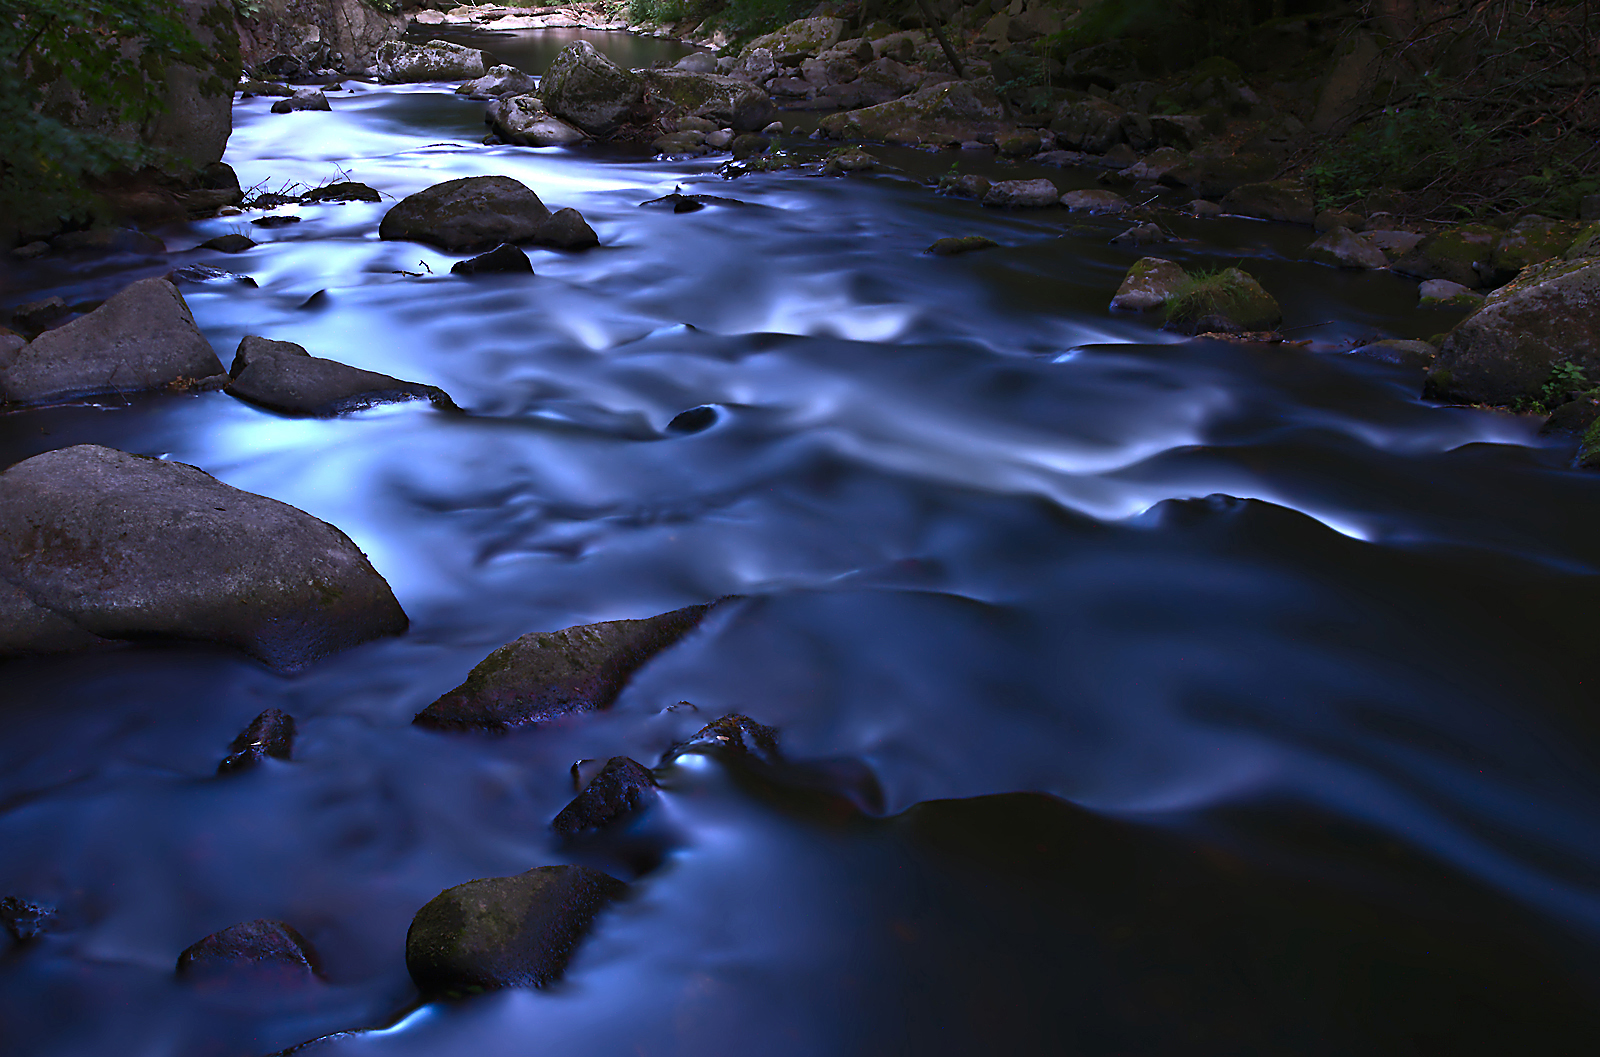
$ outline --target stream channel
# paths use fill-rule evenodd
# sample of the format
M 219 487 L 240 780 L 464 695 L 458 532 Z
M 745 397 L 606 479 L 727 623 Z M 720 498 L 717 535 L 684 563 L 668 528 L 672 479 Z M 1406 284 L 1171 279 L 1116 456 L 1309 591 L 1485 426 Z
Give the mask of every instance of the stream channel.
M 245 333 L 298 342 L 315 354 L 446 389 L 467 415 L 404 403 L 327 421 L 277 417 L 218 392 L 135 396 L 0 415 L 0 465 L 83 441 L 179 460 L 338 525 L 370 556 L 412 618 L 411 630 L 283 676 L 223 648 L 153 645 L 0 664 L 0 892 L 54 905 L 54 931 L 0 951 L 0 1051 L 6 1056 L 253 1057 L 333 1034 L 304 1052 L 381 1057 L 1089 1054 L 1489 1055 L 1595 1053 L 1600 1032 L 1599 475 L 1572 469 L 1573 442 L 1539 436 L 1537 419 L 1425 403 L 1418 373 L 1343 352 L 1365 336 L 1429 337 L 1460 317 L 1417 309 L 1413 280 L 1300 263 L 1309 230 L 1236 219 L 1173 220 L 1182 241 L 1156 251 L 1191 266 L 1243 264 L 1279 299 L 1296 346 L 1187 341 L 1105 306 L 1138 252 L 1108 243 L 1127 223 L 1050 211 L 997 211 L 928 190 L 957 154 L 871 147 L 894 171 L 827 179 L 802 169 L 722 180 L 719 157 L 673 161 L 626 149 L 484 146 L 483 107 L 442 86 L 349 84 L 328 113 L 269 114 L 270 97 L 239 101 L 227 158 L 246 187 L 316 186 L 347 174 L 392 198 L 285 208 L 302 222 L 263 230 L 249 213 L 160 230 L 170 255 L 6 263 L 9 299 L 101 300 L 133 280 L 200 263 L 250 277 L 180 287 L 225 364 Z M 770 724 L 806 782 L 691 756 L 660 773 L 677 848 L 634 884 L 631 897 L 601 917 L 558 984 L 419 1006 L 402 955 L 412 914 L 446 886 L 567 860 L 546 827 L 573 794 L 573 762 L 627 755 L 644 762 L 729 711 Z M 527 632 L 664 611 L 732 595 L 699 629 L 638 672 L 612 709 L 496 738 L 425 731 L 409 721 L 493 649 Z M 589 219 L 603 246 L 580 254 L 530 249 L 536 276 L 457 277 L 448 253 L 376 237 L 392 201 L 448 178 L 507 174 Z M 263 916 L 290 922 L 321 952 L 327 982 L 285 991 L 206 989 L 173 978 L 177 953 L 214 930 Z M 232 737 L 268 706 L 298 719 L 294 761 L 215 777 Z M 576 32 L 457 36 L 537 73 Z M 624 63 L 641 66 L 684 50 L 664 40 L 585 33 Z M 962 160 L 962 168 L 1094 187 L 1092 173 Z M 690 214 L 639 206 L 675 188 L 734 199 Z M 1001 247 L 951 259 L 923 252 L 936 237 L 990 236 Z M 262 243 L 236 257 L 191 247 L 232 230 Z M 697 433 L 666 429 L 680 411 L 712 407 Z

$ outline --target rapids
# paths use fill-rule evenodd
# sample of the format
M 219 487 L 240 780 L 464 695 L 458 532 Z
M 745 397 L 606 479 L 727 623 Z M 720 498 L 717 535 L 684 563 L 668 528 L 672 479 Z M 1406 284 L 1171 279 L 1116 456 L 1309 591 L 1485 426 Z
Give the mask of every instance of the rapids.
M 1600 1030 L 1600 616 L 1600 476 L 1571 469 L 1572 442 L 1538 436 L 1535 419 L 1422 402 L 1419 375 L 1342 352 L 1363 336 L 1429 337 L 1459 317 L 1416 309 L 1414 282 L 1299 263 L 1306 230 L 1240 220 L 1181 221 L 1173 259 L 1216 267 L 1241 262 L 1278 297 L 1301 348 L 1182 340 L 1105 306 L 1137 252 L 1107 243 L 1125 225 L 1049 212 L 998 213 L 927 189 L 955 155 L 871 147 L 897 171 L 829 180 L 798 170 L 721 180 L 715 158 L 668 162 L 634 150 L 484 147 L 483 107 L 440 86 L 348 84 L 328 113 L 268 114 L 269 97 L 240 101 L 227 157 L 247 187 L 314 186 L 347 175 L 391 195 L 383 202 L 287 207 L 301 223 L 260 230 L 243 215 L 165 229 L 171 256 L 3 264 L 6 298 L 102 299 L 132 280 L 198 262 L 252 277 L 181 286 L 225 364 L 246 332 L 297 342 L 319 355 L 446 389 L 469 415 L 403 404 L 326 422 L 279 418 L 220 394 L 139 396 L 0 415 L 0 465 L 81 441 L 170 458 L 306 510 L 348 532 L 395 589 L 413 629 L 285 677 L 222 649 L 159 645 L 0 663 L 0 891 L 57 907 L 55 931 L 0 953 L 0 1050 L 6 1057 L 259 1055 L 346 1029 L 310 1053 L 391 1055 L 1248 1054 L 1590 1053 Z M 731 710 L 777 727 L 784 754 L 836 779 L 798 785 L 691 759 L 663 772 L 667 811 L 683 842 L 588 939 L 558 986 L 417 1007 L 402 954 L 411 914 L 446 886 L 562 860 L 545 826 L 572 795 L 572 762 L 626 754 L 652 766 L 666 747 Z M 492 649 L 526 632 L 655 612 L 740 595 L 639 673 L 611 710 L 493 740 L 423 731 L 409 720 Z M 447 178 L 507 174 L 588 218 L 603 246 L 577 255 L 530 249 L 536 275 L 461 280 L 448 253 L 375 235 L 392 201 Z M 322 952 L 328 983 L 308 993 L 209 992 L 173 979 L 177 953 L 209 932 L 259 916 L 288 920 Z M 267 706 L 299 720 L 295 760 L 225 780 L 212 776 L 232 737 Z M 469 39 L 536 73 L 576 33 Z M 633 65 L 680 54 L 678 45 L 615 34 L 585 34 Z M 674 189 L 735 199 L 688 215 L 638 207 Z M 1003 248 L 951 259 L 923 253 L 935 237 L 986 234 Z M 262 242 L 238 257 L 191 248 L 235 229 Z M 1092 187 L 1092 175 L 1020 166 L 1006 172 Z M 716 409 L 699 433 L 665 428 L 684 409 Z

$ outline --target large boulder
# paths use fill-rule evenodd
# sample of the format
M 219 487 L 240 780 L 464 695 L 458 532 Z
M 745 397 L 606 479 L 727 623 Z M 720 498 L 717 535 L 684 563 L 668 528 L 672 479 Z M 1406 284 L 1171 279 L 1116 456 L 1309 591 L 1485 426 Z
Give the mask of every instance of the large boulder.
M 1210 333 L 1233 333 L 1270 331 L 1282 322 L 1282 313 L 1277 303 L 1252 276 L 1237 268 L 1229 268 L 1213 274 L 1191 276 L 1166 299 L 1165 306 L 1168 327 L 1187 334 Z
M 543 242 L 568 248 L 596 244 L 593 234 L 576 210 L 564 209 L 553 215 L 532 190 L 518 181 L 504 176 L 480 176 L 447 181 L 408 196 L 389 210 L 379 226 L 380 239 L 422 241 L 452 252 L 472 252 L 493 248 L 502 243 Z
M 399 5 L 381 5 L 365 0 L 253 0 L 248 4 L 236 5 L 241 51 L 244 63 L 254 66 L 278 56 L 288 56 L 315 65 L 329 62 L 345 70 L 360 71 L 375 64 L 378 46 L 401 37 L 410 22 L 408 16 L 399 12 Z
M 1444 279 L 1469 287 L 1486 287 L 1493 276 L 1493 249 L 1501 234 L 1500 230 L 1489 224 L 1469 223 L 1447 228 L 1425 238 L 1395 263 L 1395 271 L 1421 279 Z
M 221 361 L 198 328 L 178 289 L 165 279 L 145 279 L 131 285 L 87 315 L 44 333 L 29 343 L 9 350 L 0 343 L 0 403 L 29 404 L 102 394 L 188 386 L 222 375 Z
M 608 137 L 639 116 L 635 113 L 643 98 L 646 86 L 643 78 L 635 72 L 624 70 L 594 49 L 589 42 L 580 40 L 564 48 L 543 76 L 540 87 L 545 108 L 554 115 L 592 136 Z
M 533 95 L 516 95 L 493 102 L 487 110 L 485 120 L 501 139 L 513 145 L 538 147 L 566 145 L 589 138 L 584 132 L 551 114 L 545 107 L 541 98 Z
M 1360 235 L 1344 227 L 1335 227 L 1310 244 L 1307 255 L 1314 261 L 1343 268 L 1360 269 L 1379 269 L 1387 266 L 1388 258 L 1382 250 Z
M 1163 259 L 1149 257 L 1137 261 L 1129 270 L 1110 304 L 1113 310 L 1146 312 L 1163 307 L 1184 284 L 1189 276 L 1179 264 Z
M 634 671 L 696 626 L 711 606 L 698 605 L 643 619 L 621 620 L 571 627 L 559 631 L 529 633 L 498 649 L 472 669 L 465 681 L 420 712 L 413 722 L 436 729 L 498 731 L 609 707 Z
M 0 655 L 81 648 L 106 639 L 179 639 L 217 642 L 234 646 L 279 669 L 296 669 L 331 653 L 374 638 L 402 633 L 409 623 L 386 583 L 344 533 L 294 507 L 223 484 L 195 467 L 91 445 L 81 445 L 32 457 L 0 473 Z
M 900 143 L 916 143 L 932 136 L 953 137 L 959 140 L 973 140 L 981 133 L 996 133 L 1004 126 L 1004 114 L 998 97 L 989 88 L 969 82 L 958 81 L 931 85 L 902 98 L 858 110 L 828 115 L 820 123 L 823 131 L 834 138 L 858 138 Z
M 1577 223 L 1556 221 L 1542 216 L 1530 215 L 1519 220 L 1497 241 L 1490 257 L 1496 280 L 1507 281 L 1515 276 L 1524 267 L 1562 256 L 1571 245 L 1578 228 Z
M 1526 268 L 1513 282 L 1491 293 L 1480 308 L 1450 331 L 1428 376 L 1429 392 L 1440 399 L 1466 403 L 1510 404 L 1521 398 L 1538 399 L 1558 364 L 1571 363 L 1592 377 L 1600 377 L 1600 259 L 1585 259 L 1576 261 L 1554 260 Z
M 1266 180 L 1279 168 L 1279 163 L 1267 155 L 1250 153 L 1224 154 L 1205 151 L 1196 151 L 1189 156 L 1187 163 L 1169 171 L 1160 178 L 1163 184 L 1187 188 L 1199 196 L 1209 198 L 1223 196 L 1237 187 Z
M 1312 192 L 1296 180 L 1279 180 L 1239 185 L 1226 193 L 1221 202 L 1225 211 L 1238 215 L 1308 225 L 1312 225 L 1316 215 Z
M 387 41 L 378 47 L 376 65 L 379 79 L 388 83 L 407 83 L 437 81 L 464 81 L 485 77 L 486 63 L 483 51 L 435 39 L 419 45 L 401 41 Z
M 730 77 L 674 69 L 638 71 L 646 86 L 646 102 L 651 110 L 668 117 L 696 117 L 710 120 L 719 127 L 728 127 L 741 131 L 754 131 L 765 127 L 772 119 L 774 108 L 766 92 L 741 80 Z
M 1061 147 L 1101 155 L 1124 139 L 1123 124 L 1124 110 L 1105 100 L 1090 95 L 1082 98 L 1065 101 L 1059 106 L 1050 123 L 1050 127 Z
M 527 94 L 536 91 L 537 86 L 535 78 L 509 65 L 497 65 L 492 67 L 481 77 L 468 81 L 457 88 L 456 93 L 474 99 L 486 99 Z
M 424 998 L 458 996 L 511 987 L 542 987 L 560 977 L 575 948 L 603 909 L 626 893 L 628 884 L 585 866 L 543 866 L 515 876 L 475 880 L 447 889 L 418 911 L 408 931 L 406 941 L 406 967 Z
M 830 48 L 840 40 L 845 24 L 844 19 L 829 17 L 814 17 L 795 21 L 775 31 L 756 38 L 746 45 L 742 53 L 747 55 L 759 49 L 767 49 L 778 62 L 792 64 Z
M 457 410 L 450 397 L 437 387 L 406 381 L 310 355 L 306 349 L 294 343 L 247 335 L 239 344 L 225 391 L 238 398 L 281 414 L 328 417 L 381 404 L 425 399 L 445 410 Z

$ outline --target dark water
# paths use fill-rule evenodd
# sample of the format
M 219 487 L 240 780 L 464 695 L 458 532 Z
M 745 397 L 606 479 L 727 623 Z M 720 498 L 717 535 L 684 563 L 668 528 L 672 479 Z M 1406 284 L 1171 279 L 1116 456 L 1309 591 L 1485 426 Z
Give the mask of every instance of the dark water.
M 205 262 L 258 280 L 185 286 L 194 314 L 225 359 L 244 332 L 301 342 L 317 354 L 447 388 L 470 417 L 405 405 L 330 422 L 280 419 L 218 394 L 152 397 L 0 416 L 3 462 L 84 440 L 185 461 L 338 524 L 367 551 L 413 618 L 413 630 L 284 677 L 223 650 L 148 647 L 0 665 L 0 890 L 58 906 L 57 932 L 0 954 L 0 1050 L 9 1055 L 256 1055 L 350 1028 L 315 1052 L 388 1055 L 1397 1054 L 1593 1053 L 1600 1028 L 1600 729 L 1596 722 L 1600 477 L 1570 470 L 1571 448 L 1518 417 L 1423 404 L 1417 375 L 1341 354 L 1350 338 L 1440 332 L 1454 318 L 1415 311 L 1413 283 L 1295 263 L 1307 231 L 1245 222 L 1195 223 L 1175 258 L 1257 273 L 1313 346 L 1187 344 L 1104 307 L 1135 253 L 1106 244 L 1119 225 L 1049 213 L 1002 214 L 931 194 L 914 178 L 948 169 L 952 155 L 883 151 L 903 173 L 833 180 L 785 172 L 722 182 L 709 160 L 667 163 L 618 152 L 482 148 L 481 107 L 433 86 L 366 88 L 321 113 L 269 116 L 266 98 L 240 103 L 228 158 L 247 185 L 320 184 L 344 171 L 396 197 L 459 175 L 509 174 L 590 218 L 604 246 L 579 256 L 534 250 L 535 276 L 468 282 L 449 275 L 450 255 L 375 238 L 386 203 L 299 207 L 302 224 L 266 231 L 226 218 L 166 231 L 171 259 L 36 263 L 7 277 L 11 302 L 48 291 L 87 301 L 177 264 Z M 624 753 L 651 764 L 668 745 L 732 709 L 777 727 L 788 757 L 819 764 L 809 784 L 692 761 L 664 772 L 668 815 L 686 842 L 597 928 L 558 987 L 415 1008 L 401 953 L 410 916 L 444 886 L 563 860 L 544 827 L 571 795 L 570 764 Z M 408 721 L 495 647 L 527 631 L 654 612 L 742 594 L 640 673 L 611 711 L 495 740 L 428 733 Z M 199 992 L 172 979 L 177 952 L 209 932 L 258 916 L 288 920 L 321 950 L 329 983 L 308 993 Z M 296 760 L 224 781 L 211 777 L 232 736 L 268 705 L 298 717 Z M 676 186 L 744 202 L 685 215 L 637 208 Z M 1004 248 L 951 260 L 921 253 L 936 236 L 986 233 Z M 264 241 L 237 258 L 187 248 L 232 229 Z M 712 428 L 680 436 L 663 427 L 698 404 L 718 408 Z

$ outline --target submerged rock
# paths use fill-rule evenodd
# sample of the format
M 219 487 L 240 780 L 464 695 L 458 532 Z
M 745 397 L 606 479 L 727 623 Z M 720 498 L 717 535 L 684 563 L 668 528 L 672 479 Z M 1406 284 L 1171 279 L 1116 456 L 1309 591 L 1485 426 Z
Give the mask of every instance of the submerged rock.
M 409 196 L 390 209 L 379 226 L 380 239 L 422 241 L 452 252 L 468 252 L 492 248 L 502 243 L 541 242 L 572 249 L 599 243 L 577 210 L 564 209 L 552 214 L 534 191 L 518 181 L 504 176 L 482 176 L 450 180 Z
M 498 732 L 610 706 L 633 672 L 696 626 L 712 606 L 706 603 L 643 619 L 610 621 L 549 632 L 532 632 L 496 650 L 470 672 L 462 684 L 439 698 L 416 716 L 414 723 L 436 729 Z
M 486 99 L 504 96 L 516 96 L 536 91 L 536 79 L 510 65 L 496 65 L 488 69 L 483 76 L 467 82 L 457 88 L 456 93 L 475 99 Z
M 320 974 L 319 960 L 314 950 L 301 934 L 282 921 L 258 919 L 229 927 L 202 939 L 183 951 L 177 961 L 176 971 L 179 978 L 192 982 L 209 982 L 233 978 L 247 981 L 298 984 L 314 982 Z
M 545 107 L 541 98 L 533 95 L 515 95 L 492 104 L 486 114 L 486 121 L 505 142 L 514 145 L 540 147 L 565 145 L 589 138 L 584 132 L 550 113 Z
M 929 246 L 926 252 L 941 256 L 952 256 L 995 247 L 999 244 L 991 239 L 981 236 L 965 236 L 963 237 L 947 237 L 939 239 Z
M 282 414 L 327 417 L 359 410 L 380 404 L 425 399 L 444 410 L 457 410 L 447 394 L 435 387 L 402 380 L 314 356 L 297 344 L 248 335 L 241 340 L 224 391 L 235 397 Z
M 661 765 L 666 766 L 681 756 L 692 753 L 729 755 L 734 758 L 766 764 L 776 764 L 781 760 L 775 729 L 761 724 L 742 714 L 734 713 L 720 718 L 707 725 L 686 741 L 676 743 L 663 754 Z
M 296 733 L 296 725 L 293 717 L 275 708 L 268 708 L 258 715 L 231 743 L 229 755 L 219 763 L 217 774 L 235 773 L 251 769 L 268 757 L 288 761 L 290 757 Z
M 57 912 L 49 906 L 12 896 L 0 897 L 0 922 L 16 941 L 26 943 L 49 931 Z
M 513 987 L 542 987 L 560 977 L 577 945 L 602 909 L 626 893 L 628 884 L 584 866 L 544 866 L 516 876 L 476 880 L 445 890 L 417 912 L 406 938 L 406 964 L 413 981 L 425 998 L 462 995 Z
M 279 669 L 296 669 L 330 653 L 379 637 L 404 632 L 408 622 L 386 583 L 344 533 L 294 507 L 223 484 L 197 468 L 92 445 L 81 445 L 28 458 L 0 473 L 0 655 L 78 649 L 106 639 L 176 639 L 230 644 Z
M 200 244 L 198 248 L 210 249 L 215 251 L 233 254 L 243 252 L 257 245 L 255 241 L 242 234 L 232 233 L 210 239 Z
M 0 403 L 29 404 L 79 397 L 190 385 L 222 375 L 222 363 L 195 323 L 187 305 L 176 287 L 165 279 L 145 279 L 131 285 L 88 314 L 45 333 L 8 355 L 0 356 Z
M 1163 307 L 1181 287 L 1188 277 L 1184 269 L 1174 262 L 1159 258 L 1147 257 L 1136 262 L 1129 270 L 1110 304 L 1111 309 L 1145 312 Z
M 1600 260 L 1591 258 L 1571 262 L 1559 259 L 1526 268 L 1513 282 L 1491 293 L 1480 308 L 1448 333 L 1428 378 L 1428 391 L 1437 398 L 1464 403 L 1510 404 L 1520 398 L 1538 398 L 1558 364 L 1571 363 L 1592 378 L 1600 378 L 1600 273 Z
M 610 826 L 622 819 L 645 811 L 659 799 L 657 784 L 651 772 L 630 758 L 619 756 L 609 760 L 606 765 L 588 784 L 552 821 L 551 827 L 556 833 L 568 838 Z
M 376 66 L 379 79 L 387 83 L 410 83 L 427 81 L 468 80 L 485 76 L 485 57 L 482 51 L 436 39 L 420 45 L 402 41 L 386 41 L 377 48 Z

